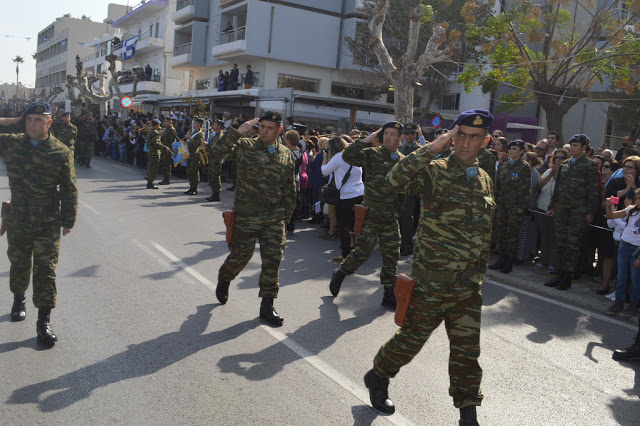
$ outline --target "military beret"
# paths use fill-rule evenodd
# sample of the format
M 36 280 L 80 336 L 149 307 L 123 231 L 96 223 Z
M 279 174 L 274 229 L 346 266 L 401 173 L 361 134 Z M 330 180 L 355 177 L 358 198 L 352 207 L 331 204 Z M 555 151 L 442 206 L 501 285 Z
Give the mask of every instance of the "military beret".
M 223 120 L 216 119 L 218 120 L 213 120 L 213 124 L 217 124 L 222 127 L 224 127 L 225 123 Z
M 154 118 L 152 121 L 153 125 L 154 124 L 160 125 L 161 123 L 162 122 L 158 119 Z
M 294 130 L 298 131 L 299 133 L 303 133 L 306 131 L 307 127 L 307 126 L 304 125 L 299 123 L 294 123 L 292 126 Z
M 71 113 L 67 111 L 63 112 L 62 111 L 62 116 L 71 115 Z
M 582 144 L 583 145 L 588 145 L 590 142 L 589 138 L 584 134 L 577 134 L 573 136 L 572 136 L 569 141 L 569 144 L 573 142 L 578 142 Z
M 512 146 L 516 146 L 524 151 L 526 144 L 523 140 L 517 139 L 518 140 L 514 140 L 508 143 L 508 148 L 511 148 Z
M 418 128 L 417 125 L 416 125 L 412 123 L 408 123 L 404 125 L 404 133 L 417 133 Z
M 393 128 L 398 129 L 401 133 L 404 131 L 404 127 L 403 124 L 397 121 L 394 121 L 386 123 L 382 126 L 382 131 L 387 128 Z
M 436 137 L 442 134 L 445 134 L 449 132 L 449 130 L 445 129 L 440 129 L 436 131 L 435 134 Z
M 257 125 L 253 125 L 252 128 L 256 130 L 259 130 L 259 126 Z
M 201 124 L 205 123 L 204 122 L 204 119 L 197 117 L 196 117 L 192 120 L 195 121 L 196 121 L 200 123 Z
M 490 112 L 486 110 L 475 109 L 463 112 L 454 120 L 449 129 L 451 129 L 457 125 L 462 125 L 471 127 L 482 128 L 488 128 L 490 124 L 493 120 L 493 116 Z
M 91 113 L 88 111 L 84 110 L 80 115 L 81 116 L 88 115 Z
M 49 103 L 38 101 L 32 103 L 27 106 L 24 113 L 27 115 L 31 114 L 52 115 L 52 109 Z
M 270 121 L 278 123 L 282 123 L 282 117 L 279 113 L 271 111 L 266 111 L 259 119 L 259 121 Z

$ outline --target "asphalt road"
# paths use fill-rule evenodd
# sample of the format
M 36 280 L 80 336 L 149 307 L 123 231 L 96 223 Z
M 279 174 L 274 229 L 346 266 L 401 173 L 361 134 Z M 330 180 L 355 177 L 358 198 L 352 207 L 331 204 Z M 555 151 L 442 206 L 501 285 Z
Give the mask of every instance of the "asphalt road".
M 42 350 L 35 341 L 35 309 L 29 303 L 26 320 L 18 324 L 8 321 L 12 297 L 8 289 L 8 259 L 0 255 L 0 275 L 6 283 L 0 298 L 5 313 L 0 313 L 0 424 L 158 424 L 363 425 L 376 424 L 457 425 L 458 414 L 448 395 L 448 342 L 443 327 L 439 327 L 416 359 L 391 381 L 390 394 L 398 409 L 394 416 L 383 416 L 370 408 L 362 379 L 378 349 L 396 331 L 392 313 L 380 306 L 382 291 L 378 277 L 381 256 L 377 250 L 356 275 L 347 277 L 339 297 L 332 299 L 327 285 L 335 264 L 328 260 L 339 253 L 337 241 L 320 240 L 317 225 L 302 224 L 287 244 L 281 270 L 281 290 L 275 307 L 285 318 L 284 327 L 273 329 L 257 319 L 259 306 L 257 279 L 261 269 L 258 250 L 247 267 L 231 285 L 229 303 L 219 306 L 214 293 L 218 270 L 227 254 L 221 212 L 232 207 L 232 192 L 223 191 L 221 203 L 204 203 L 210 191 L 205 183 L 196 197 L 183 195 L 189 184 L 180 178 L 159 190 L 145 190 L 144 171 L 102 159 L 94 159 L 91 169 L 77 169 L 80 192 L 79 218 L 71 234 L 63 238 L 58 273 L 58 306 L 52 313 L 52 326 L 61 341 L 51 350 Z M 640 364 L 622 364 L 611 360 L 612 349 L 629 346 L 637 330 L 633 325 L 489 280 L 484 286 L 482 353 L 484 404 L 478 411 L 481 425 L 636 425 L 640 423 Z M 0 200 L 10 197 L 5 168 L 0 166 Z M 409 260 L 401 259 L 400 272 L 409 272 Z M 6 238 L 1 238 L 0 248 L 6 250 Z

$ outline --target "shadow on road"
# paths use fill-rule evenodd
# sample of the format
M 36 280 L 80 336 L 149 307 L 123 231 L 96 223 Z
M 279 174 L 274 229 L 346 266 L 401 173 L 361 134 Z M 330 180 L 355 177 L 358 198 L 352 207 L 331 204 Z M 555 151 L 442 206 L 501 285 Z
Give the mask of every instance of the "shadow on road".
M 202 350 L 236 338 L 260 324 L 255 320 L 242 322 L 226 329 L 203 335 L 209 323 L 215 304 L 197 306 L 197 312 L 189 316 L 178 331 L 166 334 L 142 343 L 130 345 L 127 350 L 91 365 L 51 380 L 31 385 L 15 390 L 6 402 L 10 404 L 37 404 L 42 412 L 51 412 L 63 409 L 81 400 L 89 397 L 94 390 L 120 381 L 153 374 Z
M 97 275 L 97 271 L 100 265 L 92 265 L 77 270 L 67 276 L 71 277 L 96 277 Z
M 181 261 L 190 266 L 193 267 L 197 264 L 204 261 L 210 261 L 221 256 L 226 256 L 226 243 L 215 241 L 201 241 L 197 242 L 193 242 L 185 243 L 185 245 L 199 244 L 209 248 L 204 249 L 192 256 L 181 259 Z M 183 272 L 182 266 L 172 263 L 173 270 L 161 271 L 141 276 L 141 278 L 147 278 L 155 280 L 163 280 L 174 276 L 179 273 Z
M 354 421 L 354 426 L 368 426 L 372 424 L 380 416 L 371 406 L 365 405 L 357 405 L 352 407 L 352 413 Z
M 640 417 L 640 362 L 635 362 L 619 363 L 635 372 L 633 388 L 622 390 L 633 399 L 612 398 L 608 405 L 612 415 L 621 426 L 636 426 Z

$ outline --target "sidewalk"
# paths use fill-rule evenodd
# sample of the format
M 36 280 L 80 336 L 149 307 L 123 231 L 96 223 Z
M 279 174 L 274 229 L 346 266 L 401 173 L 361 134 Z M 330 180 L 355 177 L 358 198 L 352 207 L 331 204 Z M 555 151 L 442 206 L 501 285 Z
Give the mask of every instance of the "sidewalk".
M 591 277 L 583 274 L 579 281 L 573 282 L 569 290 L 561 291 L 551 287 L 545 287 L 544 283 L 553 277 L 544 269 L 535 269 L 532 263 L 525 263 L 521 265 L 514 265 L 512 273 L 504 274 L 496 270 L 487 269 L 486 274 L 487 279 L 551 298 L 555 300 L 580 307 L 606 316 L 605 310 L 614 302 L 602 295 L 596 294 L 596 289 L 600 287 L 600 283 L 593 281 Z M 639 323 L 637 317 L 625 318 L 617 315 L 612 317 L 635 324 Z M 489 264 L 493 263 L 498 260 L 498 255 L 491 255 Z

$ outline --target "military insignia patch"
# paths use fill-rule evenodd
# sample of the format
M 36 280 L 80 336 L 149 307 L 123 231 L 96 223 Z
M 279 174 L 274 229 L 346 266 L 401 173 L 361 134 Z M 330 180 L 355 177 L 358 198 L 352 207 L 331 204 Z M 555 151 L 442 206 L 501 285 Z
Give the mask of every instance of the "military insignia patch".
M 466 170 L 466 175 L 471 178 L 475 178 L 478 174 L 478 168 L 476 167 L 468 167 Z
M 395 151 L 394 153 L 390 153 L 392 154 L 390 155 L 393 160 L 396 160 L 398 157 L 398 155 Z
M 39 140 L 34 138 L 31 138 L 30 142 L 33 147 L 37 147 L 39 144 Z
M 271 154 L 273 154 L 275 151 L 275 147 L 274 145 L 270 145 L 267 147 L 267 151 Z
M 477 115 L 474 120 L 473 123 L 474 126 L 477 126 L 482 124 L 483 122 L 481 116 Z

